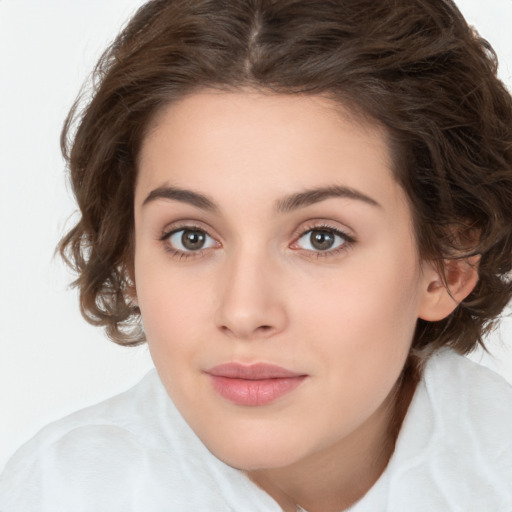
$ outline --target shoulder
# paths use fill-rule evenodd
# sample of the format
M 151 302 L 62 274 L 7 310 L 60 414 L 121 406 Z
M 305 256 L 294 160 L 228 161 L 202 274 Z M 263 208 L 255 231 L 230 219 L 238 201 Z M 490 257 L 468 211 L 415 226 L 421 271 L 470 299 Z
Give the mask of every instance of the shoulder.
M 17 459 L 26 455 L 64 449 L 69 445 L 95 448 L 97 443 L 104 443 L 106 447 L 111 446 L 114 450 L 117 444 L 137 439 L 139 443 L 151 442 L 151 439 L 143 434 L 147 421 L 151 421 L 147 413 L 150 408 L 155 412 L 153 418 L 166 402 L 165 392 L 159 383 L 156 373 L 153 369 L 138 383 L 127 391 L 101 402 L 78 411 L 48 425 L 18 451 L 13 459 Z
M 501 376 L 489 369 L 449 350 L 444 350 L 429 361 L 424 376 L 424 394 L 435 415 L 438 428 L 453 435 L 453 442 L 461 438 L 468 440 L 473 437 L 475 445 L 484 450 L 501 451 L 500 446 L 512 440 L 512 386 Z
M 136 386 L 124 393 L 73 414 L 46 427 L 15 454 L 0 477 L 0 511 L 5 512 L 53 512 L 57 510 L 111 512 L 119 511 L 130 512 L 140 511 L 155 512 L 163 510 L 185 512 L 208 509 L 219 511 L 250 508 L 254 502 L 253 510 L 274 510 L 260 490 L 255 488 L 243 474 L 217 460 L 200 441 L 181 416 L 167 394 L 154 369 Z
M 396 510 L 404 510 L 401 502 L 408 499 L 408 495 L 425 496 L 425 510 L 512 511 L 512 393 L 512 387 L 498 374 L 450 350 L 445 349 L 433 356 L 428 363 L 405 420 L 397 444 L 395 454 L 390 464 L 391 480 L 395 488 L 394 498 Z M 410 489 L 405 494 L 402 489 Z
M 170 406 L 154 369 L 146 375 L 136 386 L 121 394 L 68 416 L 45 427 L 33 438 L 18 450 L 9 462 L 0 478 L 0 508 L 7 511 L 30 510 L 45 510 L 43 502 L 46 496 L 52 496 L 52 506 L 78 502 L 82 499 L 91 506 L 91 499 L 81 495 L 93 489 L 98 496 L 98 500 L 105 500 L 107 495 L 103 491 L 108 481 L 109 495 L 118 495 L 121 500 L 127 495 L 126 486 L 140 479 L 140 471 L 144 466 L 149 454 L 160 448 L 164 453 L 170 444 L 162 441 L 161 424 L 157 416 Z

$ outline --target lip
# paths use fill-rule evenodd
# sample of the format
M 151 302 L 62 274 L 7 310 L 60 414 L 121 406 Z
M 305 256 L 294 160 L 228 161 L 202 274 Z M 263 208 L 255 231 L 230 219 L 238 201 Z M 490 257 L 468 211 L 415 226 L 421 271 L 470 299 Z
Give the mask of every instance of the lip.
M 259 363 L 248 365 L 230 362 L 208 369 L 205 373 L 209 375 L 214 390 L 224 398 L 238 405 L 253 406 L 262 406 L 272 403 L 295 389 L 306 379 L 308 375 L 297 373 L 273 364 Z

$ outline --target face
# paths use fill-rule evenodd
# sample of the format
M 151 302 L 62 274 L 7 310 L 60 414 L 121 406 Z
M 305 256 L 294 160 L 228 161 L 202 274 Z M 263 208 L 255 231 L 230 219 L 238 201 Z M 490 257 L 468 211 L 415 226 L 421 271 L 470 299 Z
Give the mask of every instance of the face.
M 161 380 L 184 418 L 208 448 L 223 461 L 242 470 L 283 467 L 343 444 L 360 430 L 377 422 L 383 405 L 401 373 L 421 311 L 426 283 L 416 249 L 410 211 L 403 192 L 393 177 L 385 135 L 379 127 L 356 120 L 326 98 L 235 92 L 203 91 L 171 105 L 158 115 L 142 146 L 135 198 L 135 275 L 136 293 L 150 350 Z

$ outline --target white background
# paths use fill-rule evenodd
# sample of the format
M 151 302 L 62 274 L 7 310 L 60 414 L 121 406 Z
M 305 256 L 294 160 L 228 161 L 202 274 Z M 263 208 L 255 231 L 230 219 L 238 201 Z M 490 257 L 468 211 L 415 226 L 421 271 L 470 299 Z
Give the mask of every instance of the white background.
M 55 245 L 68 226 L 75 208 L 64 179 L 64 167 L 59 148 L 59 135 L 63 120 L 76 95 L 101 52 L 127 19 L 142 2 L 138 0 L 0 0 L 0 347 L 0 469 L 17 447 L 50 421 L 119 392 L 136 383 L 152 364 L 145 346 L 132 349 L 120 347 L 108 341 L 101 330 L 90 326 L 79 316 L 76 293 L 67 288 L 71 277 L 58 258 L 53 257 Z M 512 0 L 459 0 L 458 4 L 467 18 L 494 46 L 500 58 L 502 79 L 512 88 Z M 500 332 L 493 335 L 488 344 L 496 358 L 484 357 L 483 362 L 494 367 L 512 383 L 512 321 L 506 319 Z

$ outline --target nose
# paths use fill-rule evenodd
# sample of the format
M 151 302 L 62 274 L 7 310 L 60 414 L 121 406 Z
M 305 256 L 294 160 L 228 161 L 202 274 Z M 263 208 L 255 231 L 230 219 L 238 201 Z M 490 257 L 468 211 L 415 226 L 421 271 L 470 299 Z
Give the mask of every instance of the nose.
M 225 270 L 222 274 L 222 282 L 219 287 L 218 304 L 215 317 L 216 326 L 226 334 L 239 339 L 247 340 L 268 338 L 285 329 L 287 322 L 287 317 L 284 299 L 286 295 L 282 285 L 282 273 L 276 264 L 263 255 L 259 257 L 254 254 L 250 256 L 241 254 L 225 262 Z

